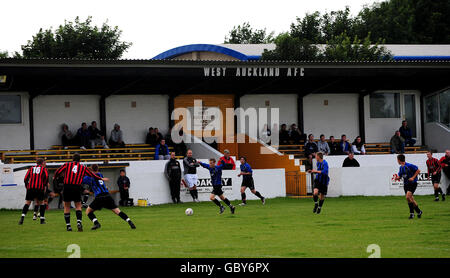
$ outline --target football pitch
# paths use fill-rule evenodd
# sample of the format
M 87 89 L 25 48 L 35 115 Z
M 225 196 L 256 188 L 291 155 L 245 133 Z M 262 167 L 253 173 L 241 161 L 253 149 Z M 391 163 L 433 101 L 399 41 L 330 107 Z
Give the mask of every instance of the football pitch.
M 137 230 L 131 230 L 123 220 L 108 210 L 99 210 L 96 214 L 102 225 L 101 230 L 91 231 L 92 222 L 83 214 L 84 232 L 76 232 L 75 212 L 71 212 L 73 232 L 66 232 L 62 210 L 51 210 L 46 212 L 47 224 L 41 225 L 32 219 L 32 211 L 28 213 L 23 226 L 17 225 L 21 212 L 17 210 L 0 210 L 0 258 L 64 258 L 70 255 L 67 251 L 68 245 L 75 244 L 80 245 L 80 254 L 82 258 L 120 258 L 153 257 L 208 258 L 227 257 L 236 258 L 272 258 L 295 257 L 299 258 L 346 257 L 364 258 L 371 254 L 366 251 L 369 245 L 376 244 L 380 247 L 381 257 L 413 257 L 417 258 L 430 257 L 450 257 L 450 201 L 442 202 L 433 202 L 433 196 L 416 196 L 417 201 L 424 212 L 422 219 L 408 220 L 409 212 L 406 202 L 403 197 L 350 197 L 330 198 L 325 201 L 322 213 L 318 215 L 312 213 L 313 203 L 310 198 L 301 199 L 283 198 L 269 199 L 264 207 L 260 201 L 250 201 L 246 207 L 237 206 L 236 215 L 231 215 L 228 207 L 222 216 L 218 214 L 218 208 L 210 202 L 142 207 L 123 208 L 137 226 Z M 188 217 L 183 213 L 188 206 L 194 209 L 194 215 Z

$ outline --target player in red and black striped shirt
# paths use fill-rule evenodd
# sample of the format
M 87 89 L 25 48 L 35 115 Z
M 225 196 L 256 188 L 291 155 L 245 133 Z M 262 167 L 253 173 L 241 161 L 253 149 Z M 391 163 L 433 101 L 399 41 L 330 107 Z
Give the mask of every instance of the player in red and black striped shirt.
M 70 210 L 72 200 L 75 204 L 76 214 L 78 231 L 83 231 L 82 224 L 82 216 L 81 193 L 82 189 L 81 185 L 84 176 L 89 176 L 95 179 L 100 180 L 107 181 L 110 179 L 99 177 L 88 168 L 80 163 L 81 155 L 75 152 L 72 162 L 68 162 L 55 171 L 54 179 L 56 178 L 64 172 L 64 187 L 63 191 L 64 211 L 64 216 L 66 223 L 66 227 L 67 231 L 72 231 L 70 223 Z
M 49 177 L 47 169 L 43 166 L 44 159 L 40 158 L 36 161 L 37 165 L 29 168 L 25 176 L 24 181 L 27 191 L 26 190 L 25 204 L 23 208 L 21 217 L 18 225 L 22 225 L 26 214 L 32 201 L 35 200 L 35 205 L 40 205 L 41 224 L 45 224 L 45 219 L 44 215 L 45 213 L 45 205 L 41 204 L 44 198 L 45 191 L 47 187 Z
M 442 201 L 445 201 L 445 195 L 439 185 L 440 184 L 441 176 L 441 165 L 438 159 L 434 158 L 433 158 L 432 154 L 433 155 L 431 151 L 427 151 L 427 156 L 428 160 L 426 162 L 427 167 L 428 171 L 428 179 L 431 179 L 434 187 L 434 191 L 435 201 L 439 201 L 439 192 L 441 195 Z

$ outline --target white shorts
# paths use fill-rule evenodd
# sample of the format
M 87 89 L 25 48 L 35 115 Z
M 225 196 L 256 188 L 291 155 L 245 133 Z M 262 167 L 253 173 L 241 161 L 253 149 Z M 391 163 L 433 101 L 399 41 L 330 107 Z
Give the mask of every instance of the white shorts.
M 184 179 L 189 188 L 193 188 L 197 184 L 198 178 L 197 174 L 186 174 L 184 177 Z

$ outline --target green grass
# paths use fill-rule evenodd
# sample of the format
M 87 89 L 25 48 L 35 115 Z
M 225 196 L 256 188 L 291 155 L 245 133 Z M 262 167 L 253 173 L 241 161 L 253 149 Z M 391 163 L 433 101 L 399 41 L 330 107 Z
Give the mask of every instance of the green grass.
M 32 212 L 28 213 L 23 226 L 17 225 L 21 211 L 0 211 L 0 258 L 33 257 L 67 257 L 66 247 L 70 244 L 78 244 L 81 248 L 81 257 L 117 257 L 121 258 L 148 257 L 248 257 L 267 258 L 290 257 L 369 257 L 366 249 L 369 244 L 378 244 L 381 249 L 381 257 L 450 257 L 450 201 L 434 203 L 432 196 L 418 196 L 417 199 L 424 213 L 423 219 L 408 220 L 408 208 L 403 197 L 352 197 L 330 198 L 326 200 L 321 215 L 312 214 L 313 203 L 311 199 L 280 198 L 268 200 L 264 207 L 259 201 L 250 201 L 247 207 L 237 207 L 236 214 L 231 216 L 228 207 L 223 215 L 218 215 L 218 208 L 210 202 L 155 206 L 146 208 L 123 208 L 125 212 L 131 217 L 137 226 L 137 230 L 131 230 L 128 225 L 110 211 L 103 210 L 96 213 L 103 227 L 97 231 L 90 231 L 92 223 L 84 216 L 85 232 L 66 232 L 62 210 L 49 210 L 46 215 L 48 224 L 42 226 L 36 221 L 32 221 Z M 188 207 L 194 208 L 194 216 L 184 216 L 184 210 Z M 75 226 L 75 215 L 72 211 L 72 225 Z

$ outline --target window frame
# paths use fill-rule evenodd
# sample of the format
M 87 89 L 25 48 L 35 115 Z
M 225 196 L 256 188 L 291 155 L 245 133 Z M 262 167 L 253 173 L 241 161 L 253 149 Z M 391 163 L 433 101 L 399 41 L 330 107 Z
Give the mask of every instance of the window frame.
M 22 94 L 18 93 L 14 93 L 10 94 L 4 94 L 0 95 L 0 97 L 3 96 L 12 96 L 19 97 L 20 103 L 19 108 L 20 106 L 20 122 L 18 122 L 4 123 L 0 122 L 0 126 L 6 126 L 19 125 L 23 125 L 24 123 L 24 99 Z

